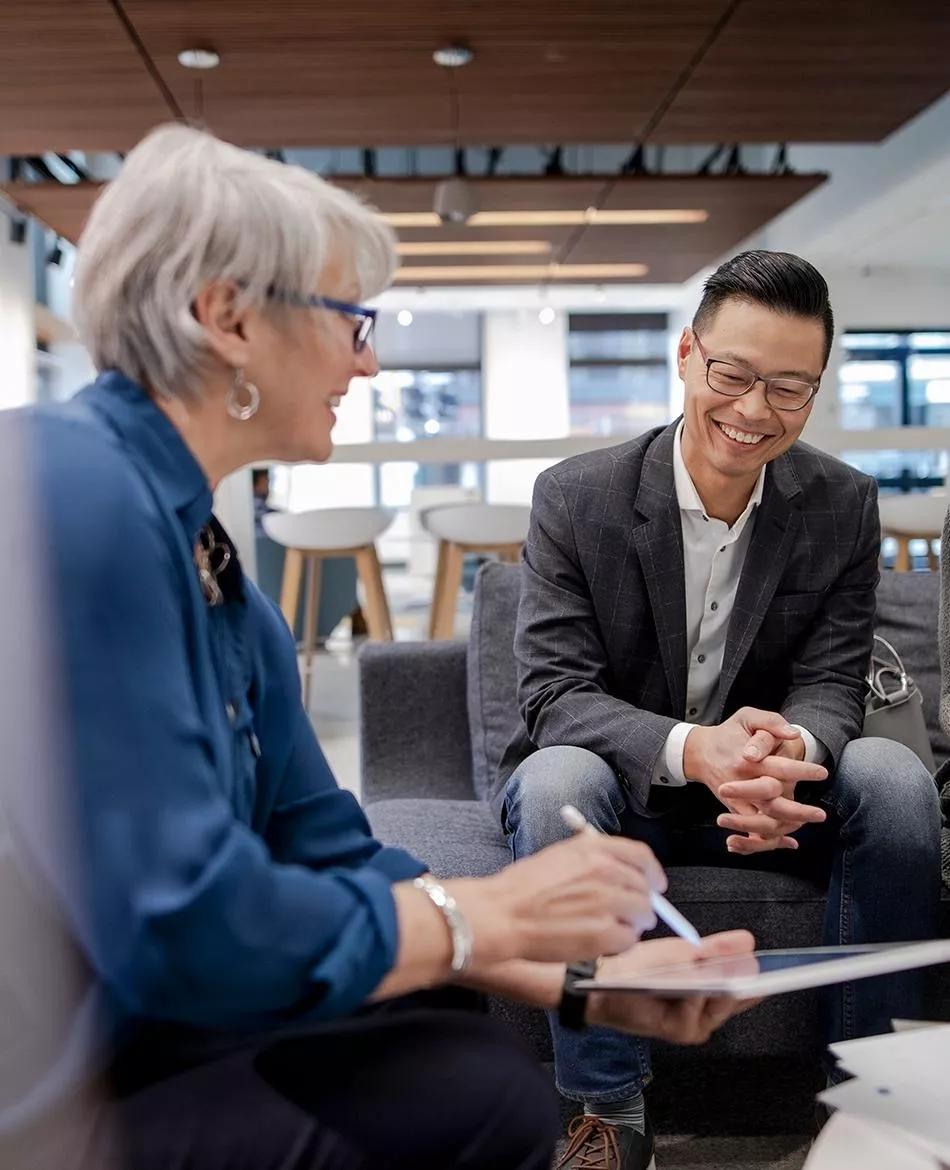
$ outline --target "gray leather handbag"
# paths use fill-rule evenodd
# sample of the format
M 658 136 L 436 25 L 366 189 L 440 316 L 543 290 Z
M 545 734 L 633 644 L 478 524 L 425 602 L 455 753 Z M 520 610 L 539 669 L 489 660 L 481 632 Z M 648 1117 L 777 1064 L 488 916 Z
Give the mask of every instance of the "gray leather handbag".
M 925 720 L 921 693 L 911 677 L 907 674 L 900 656 L 892 645 L 880 635 L 875 635 L 872 656 L 867 680 L 869 688 L 862 737 L 882 737 L 902 743 L 915 753 L 931 773 L 937 769 L 931 746 Z M 878 653 L 880 648 L 887 656 L 883 657 Z

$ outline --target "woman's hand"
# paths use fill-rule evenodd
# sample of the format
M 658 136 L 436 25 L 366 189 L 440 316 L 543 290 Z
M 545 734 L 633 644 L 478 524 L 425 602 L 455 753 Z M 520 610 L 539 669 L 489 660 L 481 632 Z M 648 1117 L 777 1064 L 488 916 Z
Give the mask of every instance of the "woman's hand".
M 649 993 L 617 992 L 597 992 L 590 995 L 587 1019 L 590 1023 L 611 1027 L 622 1031 L 688 1045 L 704 1044 L 716 1029 L 732 1016 L 752 1006 L 755 1001 L 742 1001 L 729 997 L 691 996 L 678 999 L 666 999 Z M 627 953 L 604 959 L 599 966 L 598 977 L 634 976 L 662 967 L 724 956 L 751 955 L 754 948 L 754 937 L 746 931 L 733 931 L 709 936 L 698 948 L 680 939 L 651 940 L 639 944 Z
M 651 850 L 645 845 L 619 837 L 581 833 L 519 861 L 490 878 L 445 883 L 472 926 L 475 961 L 500 961 L 519 958 L 540 961 L 570 961 L 624 952 L 657 923 L 650 902 L 651 890 L 665 891 L 667 879 Z

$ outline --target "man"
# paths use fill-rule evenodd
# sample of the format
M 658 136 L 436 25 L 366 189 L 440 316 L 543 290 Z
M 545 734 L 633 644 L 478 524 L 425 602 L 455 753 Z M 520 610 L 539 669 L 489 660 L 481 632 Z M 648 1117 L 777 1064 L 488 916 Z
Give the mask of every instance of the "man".
M 263 520 L 266 515 L 277 510 L 269 502 L 271 487 L 269 467 L 257 467 L 252 470 L 252 485 L 255 521 L 255 535 L 260 536 L 266 535 L 263 524 Z
M 516 858 L 532 853 L 563 834 L 557 810 L 571 802 L 599 829 L 647 841 L 665 864 L 716 864 L 781 869 L 830 880 L 824 940 L 831 944 L 927 938 L 937 929 L 939 817 L 934 781 L 914 755 L 899 744 L 860 736 L 878 577 L 879 527 L 874 480 L 799 441 L 830 353 L 834 323 L 824 278 L 795 255 L 757 251 L 735 256 L 709 279 L 691 327 L 684 330 L 678 347 L 678 369 L 685 386 L 684 418 L 629 443 L 567 460 L 538 477 L 525 555 L 524 584 L 515 643 L 523 728 L 506 753 L 493 797 Z M 647 1044 L 601 1031 L 567 1032 L 552 1021 L 558 1085 L 586 1107 L 561 1166 L 640 1170 L 653 1166 L 653 1141 L 641 1090 L 651 1077 Z M 829 999 L 832 1040 L 888 1030 L 891 1014 L 913 1010 L 910 979 L 835 988 Z

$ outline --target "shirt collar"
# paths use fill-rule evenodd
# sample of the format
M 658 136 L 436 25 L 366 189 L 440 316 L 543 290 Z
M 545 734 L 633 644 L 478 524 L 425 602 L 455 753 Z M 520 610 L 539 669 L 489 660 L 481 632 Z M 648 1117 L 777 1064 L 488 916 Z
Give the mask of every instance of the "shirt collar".
M 705 516 L 706 512 L 692 479 L 686 467 L 682 452 L 682 436 L 685 425 L 685 419 L 681 419 L 674 436 L 673 455 L 674 487 L 678 505 L 681 511 L 698 512 Z M 736 524 L 743 522 L 755 507 L 762 503 L 766 467 L 762 466 L 756 484 L 746 508 Z
M 194 540 L 199 530 L 210 521 L 213 505 L 213 495 L 203 470 L 173 424 L 140 386 L 117 371 L 111 370 L 103 373 L 77 397 L 77 401 L 84 404 L 105 420 L 119 434 L 137 462 L 145 467 L 167 502 L 180 518 L 190 541 Z

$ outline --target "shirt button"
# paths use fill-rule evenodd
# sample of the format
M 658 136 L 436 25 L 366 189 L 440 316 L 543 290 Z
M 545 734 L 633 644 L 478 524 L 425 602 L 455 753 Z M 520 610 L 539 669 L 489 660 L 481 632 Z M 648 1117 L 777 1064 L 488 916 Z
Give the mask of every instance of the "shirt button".
M 229 721 L 233 723 L 236 717 L 237 712 L 235 707 L 232 703 L 228 702 L 225 709 Z
M 706 656 L 703 654 L 699 654 L 697 660 L 699 664 L 704 664 L 706 660 Z
M 717 611 L 719 607 L 718 602 L 714 601 L 713 600 L 710 607 L 713 612 Z
M 689 716 L 693 717 L 698 714 L 698 709 L 694 707 L 691 707 L 688 712 Z

